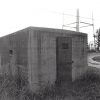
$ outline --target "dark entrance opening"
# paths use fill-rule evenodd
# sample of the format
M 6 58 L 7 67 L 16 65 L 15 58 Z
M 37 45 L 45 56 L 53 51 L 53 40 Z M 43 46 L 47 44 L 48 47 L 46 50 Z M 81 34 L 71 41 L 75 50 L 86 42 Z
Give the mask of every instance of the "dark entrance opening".
M 56 78 L 56 82 L 58 85 L 67 84 L 68 83 L 69 85 L 72 81 L 72 38 L 70 37 L 57 37 L 56 42 L 56 62 L 57 66 L 56 64 L 57 67 L 57 71 L 56 76 L 57 74 Z

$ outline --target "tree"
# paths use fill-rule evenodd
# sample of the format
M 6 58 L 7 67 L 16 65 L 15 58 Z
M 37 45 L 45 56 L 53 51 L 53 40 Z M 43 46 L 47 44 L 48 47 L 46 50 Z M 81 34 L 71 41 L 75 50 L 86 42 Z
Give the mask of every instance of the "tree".
M 96 32 L 97 34 L 97 49 L 99 52 L 100 46 L 100 28 L 99 29 L 98 28 Z

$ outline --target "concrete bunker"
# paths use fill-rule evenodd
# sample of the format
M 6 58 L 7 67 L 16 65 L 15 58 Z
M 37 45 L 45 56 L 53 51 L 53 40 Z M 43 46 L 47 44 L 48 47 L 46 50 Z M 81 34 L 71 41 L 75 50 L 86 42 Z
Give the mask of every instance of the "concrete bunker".
M 0 73 L 3 74 L 9 74 L 9 71 L 13 76 L 16 72 L 17 67 L 13 65 L 19 65 L 25 73 L 27 78 L 28 78 L 29 84 L 31 89 L 34 91 L 38 90 L 40 86 L 51 84 L 55 84 L 55 82 L 62 83 L 68 83 L 74 80 L 80 76 L 86 71 L 87 67 L 87 35 L 84 33 L 77 32 L 66 30 L 57 29 L 45 28 L 33 27 L 29 27 L 27 28 L 8 35 L 0 38 L 0 63 L 1 68 Z M 10 62 L 12 64 L 10 67 L 12 68 L 7 67 L 7 66 Z

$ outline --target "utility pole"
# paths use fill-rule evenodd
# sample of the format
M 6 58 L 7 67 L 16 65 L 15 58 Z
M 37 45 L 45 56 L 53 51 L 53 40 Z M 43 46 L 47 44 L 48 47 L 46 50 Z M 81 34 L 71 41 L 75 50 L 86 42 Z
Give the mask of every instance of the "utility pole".
M 77 13 L 76 22 L 76 31 L 79 32 L 79 9 L 77 9 Z
M 67 14 L 62 13 L 64 14 L 62 14 L 63 16 L 63 20 L 62 24 L 63 22 L 62 29 L 65 27 L 73 28 L 74 29 L 78 32 L 80 31 L 80 28 L 85 28 L 86 27 L 93 26 L 93 32 L 94 30 L 94 24 L 93 19 L 94 21 L 93 16 L 91 17 L 93 18 L 88 18 L 80 16 L 79 9 L 77 9 L 76 16 Z M 74 17 L 76 18 L 75 22 L 69 23 L 68 24 L 64 23 L 65 19 L 64 17 L 65 15 L 69 16 Z M 92 23 L 87 22 L 79 20 L 82 19 L 84 19 L 82 18 L 90 20 L 91 19 L 92 21 Z M 73 25 L 75 26 L 72 26 Z
M 92 19 L 93 31 L 94 43 L 94 48 L 96 51 L 96 39 L 95 41 L 96 37 L 96 36 L 94 32 L 94 23 L 93 12 L 92 13 Z

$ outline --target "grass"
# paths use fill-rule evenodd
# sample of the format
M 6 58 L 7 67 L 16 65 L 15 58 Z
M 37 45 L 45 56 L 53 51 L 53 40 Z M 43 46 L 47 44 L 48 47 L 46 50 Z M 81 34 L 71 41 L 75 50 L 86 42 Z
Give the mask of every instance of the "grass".
M 50 85 L 48 82 L 48 86 L 42 87 L 40 91 L 38 93 L 34 93 L 29 90 L 28 86 L 28 82 L 26 77 L 24 75 L 23 77 L 24 73 L 20 78 L 18 75 L 13 76 L 5 75 L 1 75 L 0 78 L 0 100 L 88 100 L 92 99 L 90 100 L 95 100 L 96 97 L 100 95 L 100 71 L 98 69 L 94 68 L 89 68 L 89 70 L 83 75 L 78 79 L 73 82 L 72 85 L 72 89 L 70 89 L 67 87 L 60 88 L 55 85 Z
M 74 86 L 74 90 L 78 93 L 78 96 L 82 97 L 87 100 L 90 98 L 92 98 L 92 100 L 93 100 L 97 97 L 96 96 L 100 95 L 100 72 L 99 74 L 100 70 L 96 68 L 90 68 L 84 75 L 79 78 L 81 79 L 76 80 L 73 82 Z

